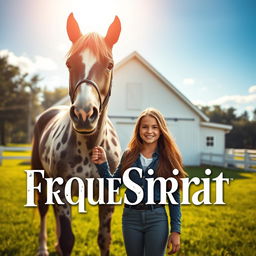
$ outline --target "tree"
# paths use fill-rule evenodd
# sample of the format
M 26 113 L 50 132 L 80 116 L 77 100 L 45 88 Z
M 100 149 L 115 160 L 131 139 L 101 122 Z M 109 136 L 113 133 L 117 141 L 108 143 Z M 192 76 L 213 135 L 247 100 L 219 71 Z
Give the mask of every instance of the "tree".
M 247 111 L 245 111 L 237 118 L 240 120 L 249 121 L 249 115 Z
M 36 75 L 29 79 L 27 78 L 28 74 L 21 74 L 19 67 L 13 66 L 8 63 L 8 58 L 8 56 L 0 57 L 0 129 L 1 137 L 0 144 L 4 145 L 8 142 L 20 142 L 24 143 L 29 140 L 28 133 L 28 126 L 31 125 L 33 119 L 36 114 L 35 111 L 39 108 L 38 95 L 40 90 L 37 86 L 37 82 L 39 81 L 39 77 Z
M 226 124 L 230 124 L 235 120 L 237 120 L 236 113 L 235 115 L 236 109 L 232 107 L 224 110 L 218 105 L 214 105 L 212 108 L 208 106 L 201 106 L 200 109 L 209 117 L 211 122 L 221 123 Z
M 226 148 L 237 148 L 256 149 L 256 119 L 250 121 L 248 112 L 244 111 L 241 115 L 238 116 L 235 114 L 236 110 L 235 108 L 231 107 L 227 109 L 223 109 L 217 105 L 212 108 L 208 106 L 203 106 L 199 108 L 209 117 L 211 122 L 215 122 L 220 123 L 232 125 L 233 129 L 226 135 Z M 253 113 L 255 119 L 256 113 L 256 108 Z
M 46 109 L 57 103 L 57 102 L 63 98 L 67 95 L 68 95 L 68 90 L 67 88 L 59 87 L 54 90 L 55 91 L 50 91 L 45 88 L 44 89 L 42 93 L 43 98 L 42 103 L 43 108 Z
M 256 121 L 256 107 L 253 112 L 253 121 Z
M 226 135 L 226 147 L 229 148 L 238 148 L 255 149 L 256 147 L 256 121 L 240 120 L 233 122 L 233 129 L 227 134 Z

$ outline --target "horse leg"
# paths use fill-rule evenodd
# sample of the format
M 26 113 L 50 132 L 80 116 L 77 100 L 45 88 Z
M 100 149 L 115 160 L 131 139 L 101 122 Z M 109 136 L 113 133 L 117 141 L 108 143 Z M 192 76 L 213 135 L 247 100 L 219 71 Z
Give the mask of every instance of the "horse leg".
M 56 233 L 57 241 L 55 245 L 55 249 L 58 254 L 61 255 L 62 255 L 61 249 L 59 245 L 59 241 L 58 243 L 59 240 L 61 231 L 60 230 L 60 223 L 59 218 L 57 214 L 57 209 L 55 205 L 54 206 L 54 212 L 56 224 Z
M 114 206 L 108 205 L 99 205 L 99 225 L 98 240 L 98 244 L 101 252 L 101 256 L 109 256 L 109 252 L 111 239 L 111 232 L 110 234 L 111 228 L 111 220 L 114 209 Z
M 41 177 L 41 175 L 36 174 L 35 177 L 35 183 L 37 183 L 37 185 L 41 183 L 41 192 L 37 191 L 38 207 L 39 212 L 40 216 L 40 225 L 39 242 L 39 246 L 37 256 L 47 256 L 49 255 L 47 247 L 47 242 L 46 221 L 46 216 L 48 209 L 49 206 L 45 204 L 46 200 L 47 200 L 46 189 L 46 184 L 45 180 Z M 43 168 L 41 163 L 38 148 L 39 150 L 39 141 L 40 135 L 39 137 L 38 129 L 35 129 L 35 135 L 33 139 L 32 154 L 31 162 L 31 166 L 33 170 L 42 170 Z
M 46 200 L 46 184 L 45 180 L 38 176 L 37 179 L 37 181 L 41 183 L 41 193 L 38 193 L 38 206 L 40 217 L 40 225 L 39 242 L 39 246 L 37 256 L 47 256 L 49 255 L 47 245 L 47 241 L 46 222 L 46 216 L 49 206 L 45 204 Z
M 62 256 L 70 256 L 74 245 L 74 236 L 72 231 L 71 222 L 71 208 L 69 204 L 65 202 L 65 204 L 63 205 L 55 205 L 55 209 L 56 227 L 58 243 L 55 246 L 56 251 Z

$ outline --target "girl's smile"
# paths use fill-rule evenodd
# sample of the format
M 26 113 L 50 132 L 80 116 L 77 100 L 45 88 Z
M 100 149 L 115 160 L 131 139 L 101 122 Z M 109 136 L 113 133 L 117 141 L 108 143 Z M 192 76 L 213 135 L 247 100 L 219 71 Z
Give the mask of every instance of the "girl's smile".
M 161 133 L 157 122 L 155 118 L 148 115 L 142 118 L 141 121 L 139 132 L 139 134 L 144 144 L 152 144 L 157 143 Z

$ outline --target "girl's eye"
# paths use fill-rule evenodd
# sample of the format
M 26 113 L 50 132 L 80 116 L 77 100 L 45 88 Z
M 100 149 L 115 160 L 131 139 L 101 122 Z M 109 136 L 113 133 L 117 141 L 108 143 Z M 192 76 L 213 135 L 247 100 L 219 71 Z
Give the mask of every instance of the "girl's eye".
M 112 70 L 114 65 L 112 65 L 114 64 L 110 62 L 108 65 L 107 69 L 110 70 Z

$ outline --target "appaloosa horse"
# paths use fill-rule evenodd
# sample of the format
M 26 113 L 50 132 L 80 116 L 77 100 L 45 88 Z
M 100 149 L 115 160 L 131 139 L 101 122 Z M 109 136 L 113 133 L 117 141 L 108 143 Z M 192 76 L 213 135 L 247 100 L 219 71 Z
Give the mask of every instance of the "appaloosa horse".
M 67 19 L 67 31 L 69 38 L 72 42 L 72 46 L 68 54 L 66 63 L 69 70 L 70 79 L 69 88 L 69 92 L 71 103 L 70 107 L 60 107 L 52 108 L 44 112 L 40 117 L 35 126 L 32 154 L 32 169 L 44 169 L 47 177 L 61 177 L 66 181 L 73 177 L 78 177 L 84 180 L 89 177 L 94 178 L 99 178 L 96 167 L 90 160 L 90 155 L 92 148 L 96 145 L 100 145 L 105 148 L 111 171 L 114 171 L 118 163 L 120 155 L 120 147 L 117 135 L 107 115 L 107 106 L 111 91 L 112 76 L 113 68 L 112 47 L 118 40 L 121 29 L 121 25 L 117 16 L 112 24 L 111 24 L 105 37 L 102 37 L 95 33 L 90 33 L 83 36 L 72 13 Z M 71 226 L 71 211 L 70 206 L 65 200 L 63 186 L 55 186 L 55 190 L 60 190 L 59 195 L 65 201 L 64 205 L 54 204 L 54 210 L 56 219 L 57 239 L 56 249 L 60 255 L 66 256 L 71 254 L 74 243 L 74 237 Z M 105 205 L 99 205 L 99 220 L 98 243 L 100 249 L 101 255 L 109 255 L 109 249 L 111 237 L 110 232 L 111 218 L 113 211 L 113 206 Z M 46 204 L 46 183 L 39 175 L 36 182 L 41 183 L 41 191 L 38 195 L 38 206 L 40 214 L 40 223 L 39 246 L 38 255 L 43 256 L 48 255 L 47 247 L 46 220 L 46 215 L 48 208 Z M 73 186 L 72 195 L 78 195 L 77 186 Z M 96 184 L 95 192 L 98 186 Z

